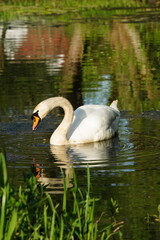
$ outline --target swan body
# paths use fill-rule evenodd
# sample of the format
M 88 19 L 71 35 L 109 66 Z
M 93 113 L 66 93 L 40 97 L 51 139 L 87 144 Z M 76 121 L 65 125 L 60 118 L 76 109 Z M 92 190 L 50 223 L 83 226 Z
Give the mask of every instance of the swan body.
M 77 108 L 74 112 L 72 106 L 68 100 L 62 97 L 53 97 L 45 100 L 39 103 L 35 108 L 32 115 L 33 125 L 32 129 L 35 130 L 39 123 L 50 111 L 56 107 L 61 107 L 64 111 L 64 118 L 60 124 L 51 136 L 50 140 L 50 144 L 55 145 L 78 144 L 85 143 L 96 142 L 112 138 L 118 131 L 118 125 L 120 117 L 120 113 L 117 106 L 118 100 L 113 101 L 110 106 L 100 105 L 84 105 Z

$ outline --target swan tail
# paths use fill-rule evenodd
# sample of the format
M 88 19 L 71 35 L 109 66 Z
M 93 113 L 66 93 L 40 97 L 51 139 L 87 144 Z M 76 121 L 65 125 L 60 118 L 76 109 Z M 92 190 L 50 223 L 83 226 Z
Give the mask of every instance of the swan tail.
M 114 109 L 118 110 L 118 100 L 114 100 L 110 105 L 110 107 L 114 108 Z

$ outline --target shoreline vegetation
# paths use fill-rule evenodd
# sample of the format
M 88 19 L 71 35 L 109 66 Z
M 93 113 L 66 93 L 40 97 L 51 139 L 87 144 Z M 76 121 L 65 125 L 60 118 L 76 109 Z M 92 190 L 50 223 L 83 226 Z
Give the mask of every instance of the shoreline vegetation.
M 87 170 L 87 185 L 85 193 L 81 191 L 78 185 L 75 173 L 73 170 L 74 178 L 72 188 L 67 188 L 68 180 L 64 176 L 64 190 L 60 201 L 54 200 L 54 195 L 52 196 L 45 191 L 46 190 L 45 186 L 37 182 L 37 178 L 32 174 L 24 179 L 24 186 L 19 186 L 17 191 L 12 187 L 8 180 L 7 171 L 6 159 L 3 153 L 0 153 L 0 200 L 1 204 L 0 213 L 0 240 L 22 239 L 59 240 L 68 240 L 72 239 L 83 240 L 97 240 L 95 239 L 105 240 L 112 239 L 112 237 L 116 235 L 116 239 L 123 240 L 121 229 L 123 226 L 123 221 L 118 222 L 115 217 L 119 211 L 119 207 L 116 201 L 112 199 L 108 201 L 107 213 L 103 212 L 99 217 L 95 216 L 95 210 L 99 200 L 91 197 L 91 188 L 89 167 Z
M 24 16 L 28 17 L 35 16 L 60 15 L 68 13 L 78 13 L 85 11 L 91 11 L 95 9 L 110 10 L 108 11 L 115 10 L 125 10 L 139 8 L 139 9 L 148 7 L 152 8 L 155 7 L 159 7 L 159 2 L 155 0 L 149 1 L 145 0 L 139 1 L 141 0 L 112 0 L 114 1 L 106 0 L 94 0 L 96 1 L 90 0 L 83 0 L 79 1 L 73 0 L 61 0 L 63 1 L 55 0 L 23 0 L 25 1 L 19 0 L 0 0 L 0 19 L 4 20 L 9 19 L 15 18 L 16 17 L 18 18 Z M 149 3 L 151 2 L 152 4 Z

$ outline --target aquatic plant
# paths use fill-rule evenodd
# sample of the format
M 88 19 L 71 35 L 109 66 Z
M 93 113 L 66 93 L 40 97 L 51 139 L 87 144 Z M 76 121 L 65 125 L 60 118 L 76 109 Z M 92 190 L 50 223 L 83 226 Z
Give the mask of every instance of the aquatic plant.
M 95 207 L 98 200 L 90 197 L 90 188 L 91 188 L 89 167 L 87 171 L 87 190 L 85 194 L 79 189 L 75 173 L 74 176 L 73 187 L 69 189 L 67 187 L 68 180 L 64 178 L 64 192 L 62 196 L 62 203 L 56 203 L 52 196 L 45 191 L 45 186 L 41 185 L 33 174 L 25 179 L 25 187 L 20 186 L 18 190 L 14 190 L 10 184 L 8 179 L 6 161 L 4 154 L 0 153 L 0 200 L 1 204 L 0 213 L 0 240 L 23 239 L 32 240 L 36 239 L 47 240 L 47 239 L 62 240 L 76 239 L 83 240 L 94 240 L 98 239 L 102 240 L 109 239 L 114 235 L 116 235 L 118 239 L 122 239 L 122 234 L 120 230 L 124 223 L 118 223 L 115 218 L 115 214 L 118 210 L 118 206 L 115 200 L 110 200 L 110 209 L 113 215 L 108 219 L 110 223 L 101 230 L 100 224 L 103 213 L 97 220 L 95 216 Z

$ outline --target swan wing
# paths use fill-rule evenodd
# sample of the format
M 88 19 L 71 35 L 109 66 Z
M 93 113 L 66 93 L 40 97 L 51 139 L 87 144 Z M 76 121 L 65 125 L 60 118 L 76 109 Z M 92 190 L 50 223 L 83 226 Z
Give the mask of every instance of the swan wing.
M 118 127 L 117 127 L 119 119 L 119 112 L 112 108 L 107 106 L 93 105 L 86 105 L 79 108 L 75 111 L 75 116 L 72 124 L 67 135 L 67 137 L 70 143 L 81 143 L 94 142 L 102 140 L 111 138 L 115 133 L 116 132 Z

